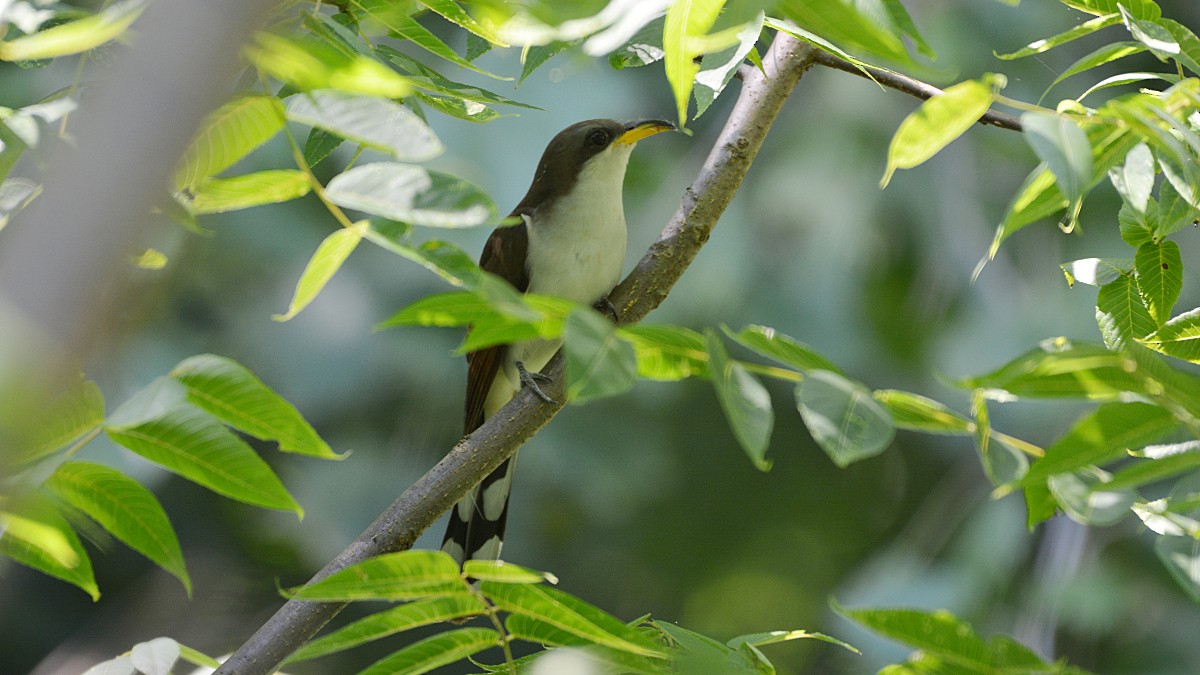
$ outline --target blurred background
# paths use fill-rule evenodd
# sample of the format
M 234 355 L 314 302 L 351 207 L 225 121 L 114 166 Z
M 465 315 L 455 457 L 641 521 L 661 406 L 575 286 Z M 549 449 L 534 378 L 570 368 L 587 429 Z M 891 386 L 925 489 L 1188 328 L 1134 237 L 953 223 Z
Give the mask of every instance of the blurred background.
M 1200 610 L 1170 581 L 1137 520 L 1089 531 L 1060 517 L 1029 533 L 1019 494 L 996 501 L 969 440 L 902 433 L 883 455 L 839 471 L 811 440 L 794 410 L 790 388 L 769 383 L 777 413 L 769 473 L 756 472 L 737 446 L 707 382 L 643 383 L 619 398 L 566 409 L 520 453 L 504 558 L 560 576 L 562 588 L 627 620 L 647 613 L 718 638 L 774 629 L 818 630 L 855 644 L 863 655 L 811 640 L 767 647 L 781 673 L 865 673 L 906 657 L 908 649 L 870 635 L 835 615 L 828 606 L 948 608 L 983 632 L 1014 635 L 1042 653 L 1102 673 L 1193 673 L 1200 669 Z M 312 196 L 299 201 L 206 219 L 213 236 L 201 238 L 164 221 L 147 242 L 171 260 L 163 271 L 135 270 L 140 301 L 122 309 L 123 333 L 86 367 L 105 393 L 110 410 L 187 356 L 208 351 L 237 359 L 293 403 L 346 460 L 332 464 L 260 449 L 308 513 L 304 520 L 223 500 L 98 438 L 80 457 L 112 464 L 155 489 L 178 531 L 195 587 L 191 600 L 177 581 L 118 543 L 98 537 L 91 543 L 102 600 L 7 561 L 0 562 L 0 673 L 72 674 L 155 636 L 167 635 L 213 655 L 235 649 L 280 603 L 277 587 L 300 584 L 348 543 L 459 438 L 465 367 L 453 354 L 460 330 L 371 328 L 424 294 L 450 290 L 438 277 L 381 249 L 363 244 L 312 305 L 289 323 L 276 323 L 310 254 L 336 224 Z M 1082 236 L 1065 236 L 1051 221 L 1031 226 L 1008 241 L 974 284 L 969 283 L 1012 194 L 1036 161 L 1019 134 L 977 126 L 923 167 L 899 173 L 884 192 L 877 188 L 891 134 L 918 101 L 851 75 L 817 68 L 802 79 L 739 193 L 694 264 L 649 321 L 702 328 L 762 323 L 806 342 L 870 387 L 910 389 L 967 411 L 967 394 L 948 382 L 990 370 L 1053 335 L 1098 342 L 1092 287 L 1068 288 L 1057 264 L 1082 257 L 1128 256 L 1114 222 L 1119 201 L 1105 183 L 1090 196 L 1082 215 Z M 548 138 L 570 123 L 592 117 L 671 117 L 674 108 L 660 65 L 622 71 L 570 51 L 558 55 L 517 88 L 467 72 L 445 74 L 543 108 L 478 126 L 432 114 L 429 119 L 448 151 L 430 164 L 484 187 L 505 213 L 521 198 Z M 1079 23 L 1080 15 L 1051 2 L 1002 2 L 906 1 L 946 71 L 946 83 L 994 71 L 1008 75 L 1008 97 L 1034 102 L 1059 72 L 1098 43 L 1084 40 L 1039 57 L 1002 63 L 989 50 L 1010 51 Z M 693 127 L 695 135 L 665 134 L 639 144 L 625 183 L 630 265 L 654 239 L 697 172 L 737 94 L 736 82 Z M 993 404 L 993 426 L 1038 445 L 1054 440 L 1085 409 L 1075 403 Z M 0 63 L 0 106 L 24 106 L 71 82 L 76 64 L 66 60 L 35 72 Z M 350 673 L 421 635 L 406 635 L 287 670 L 297 673 Z M 1200 232 L 1179 233 L 1188 276 L 1179 308 L 1198 306 Z M 278 138 L 245 160 L 246 171 L 289 165 L 288 149 Z M 1165 15 L 1200 29 L 1195 0 L 1161 0 Z M 478 64 L 493 73 L 519 75 L 518 53 L 487 53 Z M 431 232 L 477 254 L 488 232 Z M 1045 101 L 1076 95 L 1089 84 L 1068 79 Z M 320 167 L 327 177 L 350 156 L 346 147 Z M 1147 57 L 1121 63 L 1121 70 L 1162 69 Z M 462 35 L 431 21 L 443 38 L 461 50 Z M 434 549 L 443 535 L 439 523 L 417 545 Z M 338 618 L 339 625 L 378 607 L 353 607 Z

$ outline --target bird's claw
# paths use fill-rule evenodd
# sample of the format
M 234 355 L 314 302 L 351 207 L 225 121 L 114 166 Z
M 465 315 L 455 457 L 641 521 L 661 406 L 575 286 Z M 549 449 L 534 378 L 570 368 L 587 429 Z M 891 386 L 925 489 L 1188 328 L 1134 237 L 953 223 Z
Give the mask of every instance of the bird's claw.
M 518 361 L 516 365 L 522 384 L 530 389 L 544 402 L 552 404 L 556 402 L 539 388 L 538 382 L 552 382 L 554 379 L 540 372 L 531 372 L 527 370 L 522 362 Z

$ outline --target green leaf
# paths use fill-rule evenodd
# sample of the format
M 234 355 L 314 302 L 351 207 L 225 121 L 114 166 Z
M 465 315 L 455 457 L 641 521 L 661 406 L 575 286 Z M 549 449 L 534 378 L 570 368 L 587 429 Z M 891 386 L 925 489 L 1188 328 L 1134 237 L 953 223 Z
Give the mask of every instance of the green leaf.
M 324 287 L 361 241 L 365 227 L 359 222 L 353 229 L 341 228 L 327 236 L 318 247 L 299 279 L 292 300 L 286 313 L 273 315 L 272 319 L 280 322 L 290 320 L 306 307 Z
M 486 123 L 511 115 L 502 115 L 492 108 L 484 104 L 455 97 L 443 96 L 421 92 L 416 92 L 415 97 L 426 105 L 444 114 L 455 118 L 474 123 Z
M 634 347 L 637 363 L 638 377 L 661 381 L 676 381 L 692 376 L 708 376 L 708 358 L 704 336 L 692 330 L 678 326 L 645 324 L 619 328 L 620 336 Z
M 1159 187 L 1159 201 L 1157 211 L 1150 214 L 1149 221 L 1153 233 L 1151 239 L 1161 239 L 1187 227 L 1196 224 L 1200 215 L 1200 211 L 1187 202 L 1169 181 L 1164 181 Z
M 257 68 L 301 91 L 322 90 L 333 90 L 388 99 L 407 96 L 412 90 L 411 83 L 405 78 L 370 56 L 346 49 L 332 43 L 311 38 L 297 40 L 261 32 L 256 35 L 256 45 L 247 50 Z
M 620 339 L 615 326 L 610 320 L 590 308 L 580 308 L 570 313 L 566 319 L 564 348 L 566 361 L 567 398 L 573 402 L 580 403 L 617 395 L 629 390 L 636 380 L 637 364 L 634 347 Z
M 981 673 L 994 671 L 990 666 L 987 646 L 970 626 L 944 609 L 931 612 L 908 609 L 869 609 L 853 610 L 840 607 L 835 604 L 834 608 L 838 613 L 857 622 L 878 633 L 939 658 L 947 663 Z
M 308 194 L 312 187 L 307 173 L 297 170 L 267 170 L 229 178 L 203 178 L 190 189 L 190 198 L 186 200 L 187 208 L 194 214 L 218 213 L 248 208 L 255 206 L 285 202 Z
M 197 136 L 184 154 L 174 178 L 175 188 L 179 190 L 192 187 L 200 180 L 218 173 L 231 166 L 275 135 L 286 124 L 282 106 L 276 98 L 269 96 L 248 96 L 231 101 L 207 117 L 203 123 Z
M 1114 75 L 1103 79 L 1090 87 L 1081 94 L 1075 98 L 1076 103 L 1080 103 L 1094 92 L 1113 87 L 1122 86 L 1149 80 L 1161 81 L 1173 84 L 1179 82 L 1179 77 L 1173 74 L 1152 72 L 1131 72 Z
M 1161 10 L 1154 0 L 1059 0 L 1065 5 L 1093 15 L 1107 15 L 1117 13 L 1122 5 L 1136 18 L 1153 20 L 1161 17 Z
M 214 669 L 220 668 L 220 663 L 215 659 L 195 649 L 179 643 L 180 658 L 185 661 L 194 665 Z
M 1138 402 L 1122 403 L 1105 403 L 1080 420 L 1054 444 L 1046 448 L 1044 457 L 1033 463 L 1021 484 L 1028 486 L 1044 482 L 1052 475 L 1072 472 L 1091 465 L 1098 465 L 1123 457 L 1130 448 L 1138 448 L 1159 439 L 1176 428 L 1178 423 L 1172 414 L 1160 406 Z
M 1068 30 L 1048 38 L 1038 40 L 1019 50 L 1006 54 L 994 54 L 998 59 L 1011 60 L 1042 53 L 1061 45 L 1089 35 L 1101 29 L 1121 23 L 1121 17 L 1114 8 L 1113 12 L 1087 21 Z
M 1150 314 L 1156 325 L 1162 325 L 1169 319 L 1171 311 L 1179 297 L 1183 283 L 1183 268 L 1179 245 L 1172 241 L 1165 240 L 1158 243 L 1146 242 L 1139 247 L 1136 254 L 1135 263 L 1137 274 L 1137 283 Z M 1135 336 L 1143 337 L 1146 333 Z
M 1003 77 L 988 74 L 979 80 L 968 80 L 948 88 L 941 94 L 928 99 L 901 123 L 891 141 L 888 152 L 888 163 L 880 183 L 881 188 L 886 186 L 897 169 L 914 168 L 929 159 L 972 126 L 987 112 L 995 98 L 995 88 L 1002 86 Z
M 419 627 L 479 614 L 485 609 L 483 603 L 472 595 L 465 594 L 454 596 L 416 600 L 368 616 L 308 643 L 289 658 L 288 663 L 311 659 L 352 648 L 365 643 Z
M 318 127 L 313 127 L 308 135 L 303 152 L 305 163 L 310 167 L 314 167 L 327 157 L 346 140 L 342 137 Z
M 840 369 L 834 364 L 807 345 L 787 335 L 777 332 L 774 328 L 757 325 L 748 325 L 736 334 L 727 328 L 723 329 L 727 335 L 741 345 L 759 354 L 801 371 L 818 370 L 826 370 L 840 373 Z
M 1165 30 L 1179 47 L 1179 52 L 1172 57 L 1195 74 L 1200 74 L 1200 40 L 1194 32 L 1179 22 L 1169 19 L 1163 18 L 1155 22 Z
M 617 70 L 640 67 L 654 63 L 663 59 L 666 54 L 662 48 L 664 29 L 664 17 L 659 17 L 649 22 L 640 29 L 621 47 L 609 54 L 608 60 L 611 67 Z
M 295 407 L 271 389 L 246 368 L 232 359 L 210 354 L 203 354 L 184 359 L 169 374 L 188 389 L 188 401 L 237 429 L 260 439 L 277 442 L 282 451 L 329 459 L 341 459 L 345 456 L 336 454 L 308 423 Z
M 774 421 L 774 415 L 769 394 L 763 385 L 739 363 L 730 359 L 724 345 L 714 331 L 710 329 L 706 331 L 706 347 L 709 359 L 711 379 L 720 405 L 736 438 L 756 468 L 762 471 L 769 471 L 773 462 L 765 457 Z
M 15 447 L 7 448 L 15 451 L 13 458 L 17 463 L 29 463 L 46 457 L 99 426 L 104 421 L 105 409 L 103 394 L 95 383 L 80 377 L 72 382 L 59 396 L 34 412 L 32 419 L 3 420 L 3 424 L 13 430 L 16 443 Z
M 500 636 L 494 629 L 472 628 L 462 628 L 429 637 L 412 644 L 376 662 L 359 673 L 359 675 L 392 675 L 398 673 L 409 675 L 418 675 L 461 660 L 487 648 L 498 647 L 501 642 Z
M 789 631 L 772 631 L 742 635 L 731 639 L 726 642 L 728 646 L 735 649 L 744 644 L 752 645 L 757 647 L 800 639 L 813 639 L 828 643 L 837 645 L 857 654 L 862 654 L 859 650 L 847 643 L 831 636 L 816 632 L 812 632 L 805 630 L 793 630 Z
M 665 621 L 654 621 L 653 625 L 667 637 L 672 647 L 670 654 L 670 673 L 719 673 L 731 675 L 757 675 L 765 670 L 758 667 L 758 659 L 748 656 L 748 653 L 757 656 L 755 648 L 744 646 L 739 649 L 734 649 L 706 636 Z
M 474 85 L 451 81 L 411 56 L 381 44 L 376 50 L 378 54 L 406 73 L 415 87 L 428 92 L 468 102 L 474 102 L 492 105 L 506 105 L 540 110 L 540 108 L 512 99 Z
M 286 114 L 288 119 L 325 130 L 342 137 L 388 154 L 395 158 L 408 161 L 426 161 L 441 154 L 445 148 L 430 128 L 411 110 L 388 99 L 330 90 L 319 90 L 291 96 L 287 102 Z
M 1125 41 L 1109 43 L 1098 48 L 1077 60 L 1057 77 L 1051 84 L 1047 91 L 1062 81 L 1070 77 L 1129 56 L 1145 51 L 1145 47 L 1136 42 Z
M 842 47 L 862 52 L 866 55 L 904 64 L 912 63 L 901 38 L 901 32 L 894 24 L 892 18 L 884 8 L 868 6 L 863 3 L 840 0 L 786 0 L 779 4 L 779 11 L 802 27 Z
M 1122 465 L 1106 484 L 1110 489 L 1121 489 L 1137 487 L 1182 474 L 1200 467 L 1200 441 L 1194 441 L 1148 446 L 1132 453 L 1137 459 Z
M 145 556 L 181 581 L 190 596 L 191 584 L 177 537 L 163 508 L 151 492 L 133 479 L 114 469 L 94 463 L 70 461 L 59 466 L 47 481 L 46 486 L 55 496 L 86 514 L 119 540 Z
M 636 654 L 664 658 L 665 654 L 654 640 L 599 609 L 581 600 L 556 589 L 538 585 L 503 583 L 485 581 L 480 583 L 480 590 L 499 608 L 510 613 L 528 616 L 596 644 Z
M 505 48 L 509 46 L 495 33 L 479 23 L 456 2 L 452 0 L 419 0 L 420 4 L 432 10 L 451 22 L 463 28 L 472 34 L 484 39 L 489 43 L 498 47 Z
M 1179 315 L 1169 320 L 1157 330 L 1139 342 L 1155 350 L 1173 357 L 1200 364 L 1200 307 Z
M 939 402 L 917 394 L 896 390 L 877 390 L 872 393 L 873 398 L 889 412 L 896 427 L 909 430 L 938 434 L 961 435 L 971 435 L 974 426 L 971 420 Z
M 568 47 L 568 43 L 560 41 L 554 41 L 544 45 L 533 45 L 522 52 L 522 72 L 518 81 L 518 85 L 523 82 L 538 68 L 554 56 Z
M 976 390 L 972 398 L 972 411 L 975 418 L 975 427 L 974 440 L 981 464 L 989 480 L 996 486 L 1007 486 L 1021 479 L 1028 472 L 1028 461 L 1022 451 L 1023 446 L 1013 442 L 1017 440 L 994 431 L 991 427 L 986 398 L 982 390 Z
M 323 579 L 292 590 L 290 596 L 296 599 L 320 601 L 402 600 L 470 595 L 470 591 L 461 576 L 458 563 L 449 555 L 440 551 L 411 550 L 377 556 L 339 571 Z
M 430 240 L 415 246 L 409 245 L 406 240 L 412 229 L 408 224 L 380 218 L 370 218 L 364 234 L 366 239 L 388 250 L 412 261 L 439 275 L 454 286 L 474 288 L 480 284 L 482 272 L 472 258 L 452 243 L 438 240 Z
M 130 424 L 116 424 L 110 419 L 105 431 L 112 440 L 168 470 L 226 497 L 249 504 L 277 510 L 291 511 L 302 517 L 303 511 L 267 464 L 253 450 L 218 421 L 206 413 L 186 405 L 176 405 L 155 418 Z
M 1118 5 L 1123 21 L 1133 38 L 1143 44 L 1160 58 L 1166 59 L 1180 52 L 1179 45 L 1169 31 L 1156 20 L 1145 20 L 1136 18 L 1124 6 Z
M 409 41 L 416 46 L 458 66 L 495 79 L 507 79 L 485 71 L 459 55 L 433 33 L 402 11 L 397 11 L 391 0 L 354 0 L 354 4 L 358 5 L 367 15 L 385 25 L 395 37 Z
M 90 595 L 94 601 L 99 599 L 100 593 L 95 581 L 90 560 L 77 535 L 64 518 L 44 498 L 34 498 L 17 502 L 5 500 L 0 511 L 0 555 L 76 586 Z
M 694 94 L 696 102 L 696 118 L 703 114 L 721 93 L 732 79 L 749 54 L 755 47 L 763 28 L 764 15 L 761 11 L 755 19 L 743 25 L 736 34 L 737 46 L 729 52 L 728 58 L 715 67 L 698 71 L 694 79 Z
M 810 372 L 796 388 L 797 407 L 811 435 L 836 465 L 843 468 L 853 463 L 880 454 L 892 442 L 895 431 L 891 415 L 873 399 L 868 389 L 831 371 L 818 370 Z
M 1134 264 L 1132 259 L 1098 258 L 1086 258 L 1058 265 L 1066 277 L 1069 286 L 1073 287 L 1076 282 L 1094 286 L 1102 286 L 1110 283 L 1132 272 Z
M 667 11 L 663 36 L 664 64 L 666 75 L 675 99 L 680 129 L 685 128 L 687 119 L 687 107 L 699 66 L 693 60 L 702 53 L 698 43 L 714 24 L 724 4 L 724 0 L 680 0 L 671 4 Z
M 1108 173 L 1111 182 L 1126 204 L 1139 213 L 1145 214 L 1155 179 L 1155 168 L 1153 155 L 1146 143 L 1139 143 L 1127 153 L 1124 166 L 1111 168 Z
M 380 162 L 357 166 L 333 178 L 325 189 L 327 198 L 340 206 L 420 226 L 450 228 L 472 227 L 492 222 L 495 216 L 495 206 L 487 195 L 478 188 L 456 177 L 427 170 L 421 167 L 398 163 Z
M 1106 346 L 1111 350 L 1118 351 L 1126 348 L 1131 342 L 1145 337 L 1156 330 L 1157 325 L 1147 307 L 1137 281 L 1132 274 L 1122 274 L 1115 280 L 1103 286 L 1097 295 L 1096 314 L 1097 321 Z
M 119 37 L 140 15 L 146 4 L 143 0 L 124 0 L 113 3 L 95 14 L 54 26 L 41 31 L 6 41 L 0 41 L 0 61 L 32 61 L 80 53 L 93 49 Z
M 970 389 L 1000 390 L 1011 396 L 1112 399 L 1127 391 L 1139 392 L 1143 389 L 1141 380 L 1132 373 L 1133 364 L 1128 356 L 1110 351 L 1101 346 L 1086 343 L 1074 344 L 1063 337 L 1045 341 L 1039 348 L 1018 357 L 1000 368 L 988 374 L 959 381 L 958 386 Z
M 1050 169 L 1063 196 L 1071 203 L 1081 199 L 1086 188 L 1090 186 L 1093 172 L 1092 149 L 1083 130 L 1069 117 L 1026 112 L 1021 118 L 1024 136 L 1037 155 Z
M 557 578 L 552 574 L 535 570 L 498 560 L 466 560 L 463 565 L 463 574 L 470 579 L 503 583 L 518 583 L 522 584 L 548 582 L 557 584 Z
M 1135 496 L 1132 492 L 1114 489 L 1108 486 L 1109 473 L 1097 470 L 1073 473 L 1054 474 L 1048 478 L 1047 485 L 1056 502 L 1069 517 L 1082 524 L 1093 526 L 1104 526 L 1114 524 L 1127 516 L 1135 500 Z

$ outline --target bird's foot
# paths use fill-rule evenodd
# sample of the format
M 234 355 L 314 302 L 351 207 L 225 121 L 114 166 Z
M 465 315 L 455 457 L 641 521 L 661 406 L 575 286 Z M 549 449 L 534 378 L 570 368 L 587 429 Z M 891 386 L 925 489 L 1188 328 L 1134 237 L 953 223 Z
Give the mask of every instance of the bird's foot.
M 619 316 L 617 310 L 610 300 L 608 296 L 605 296 L 595 303 L 594 308 L 604 314 L 615 323 L 619 323 Z
M 539 372 L 529 372 L 521 361 L 515 363 L 522 384 L 530 389 L 542 400 L 547 403 L 556 403 L 553 399 L 543 392 L 538 383 L 543 382 L 547 383 L 553 381 L 552 378 Z

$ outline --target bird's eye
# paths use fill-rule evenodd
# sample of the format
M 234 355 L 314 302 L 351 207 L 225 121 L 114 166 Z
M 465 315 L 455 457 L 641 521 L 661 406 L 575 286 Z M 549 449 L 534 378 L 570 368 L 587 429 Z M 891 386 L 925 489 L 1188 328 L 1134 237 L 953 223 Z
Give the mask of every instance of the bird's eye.
M 609 134 L 604 130 L 598 129 L 591 132 L 588 136 L 588 142 L 592 145 L 599 146 L 603 146 L 607 144 L 609 140 Z

